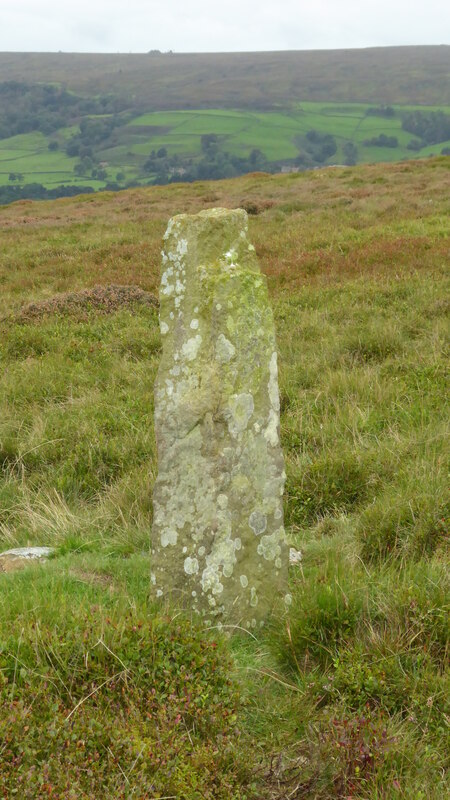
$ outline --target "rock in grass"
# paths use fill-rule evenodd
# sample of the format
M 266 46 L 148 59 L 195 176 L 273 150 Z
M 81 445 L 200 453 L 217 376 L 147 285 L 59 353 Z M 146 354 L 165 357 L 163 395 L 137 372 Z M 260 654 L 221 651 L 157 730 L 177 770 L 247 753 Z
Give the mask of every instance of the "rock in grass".
M 44 560 L 50 556 L 55 550 L 49 547 L 25 547 L 23 548 L 16 548 L 0 553 L 0 572 L 10 573 L 22 569 L 29 564 L 38 560 Z
M 264 276 L 260 272 L 255 252 L 247 237 L 248 221 L 244 210 L 211 209 L 195 215 L 179 215 L 170 220 L 165 236 L 160 294 L 160 325 L 164 348 L 155 387 L 155 427 L 158 450 L 158 475 L 154 491 L 154 521 L 152 535 L 152 585 L 154 595 L 190 606 L 207 619 L 254 627 L 265 619 L 278 598 L 291 599 L 287 593 L 288 551 L 284 535 L 282 498 L 285 478 L 284 463 L 279 438 L 279 400 L 274 325 Z

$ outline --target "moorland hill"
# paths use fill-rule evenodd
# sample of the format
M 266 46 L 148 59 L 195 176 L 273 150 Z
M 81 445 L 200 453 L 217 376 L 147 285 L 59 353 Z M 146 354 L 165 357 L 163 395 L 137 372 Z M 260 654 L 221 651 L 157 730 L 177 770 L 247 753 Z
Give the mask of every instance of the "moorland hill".
M 297 101 L 317 101 L 356 102 L 376 104 L 450 105 L 449 69 L 450 46 L 437 46 L 411 46 L 340 50 L 238 53 L 162 53 L 155 51 L 145 54 L 27 53 L 0 53 L 0 72 L 3 81 L 28 81 L 61 85 L 74 92 L 87 95 L 112 93 L 129 101 L 131 96 L 136 108 L 143 110 L 170 110 L 196 108 L 240 108 L 266 110 L 286 107 Z

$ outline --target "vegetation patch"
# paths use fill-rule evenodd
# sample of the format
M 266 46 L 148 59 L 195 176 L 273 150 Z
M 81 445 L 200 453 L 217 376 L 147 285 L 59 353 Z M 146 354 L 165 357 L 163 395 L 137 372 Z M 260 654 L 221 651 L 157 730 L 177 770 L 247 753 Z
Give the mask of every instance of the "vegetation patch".
M 52 315 L 74 315 L 78 318 L 86 319 L 89 312 L 94 311 L 111 314 L 121 308 L 133 307 L 135 304 L 153 307 L 158 307 L 158 299 L 151 294 L 135 286 L 108 285 L 106 286 L 98 286 L 76 292 L 69 292 L 52 297 L 42 301 L 28 304 L 20 309 L 15 316 L 15 321 L 22 323 L 33 321 Z
M 149 187 L 42 203 L 24 202 L 2 208 L 0 241 L 0 550 L 30 544 L 56 548 L 44 565 L 0 575 L 0 797 L 93 797 L 261 800 L 352 798 L 361 800 L 440 800 L 448 795 L 448 488 L 447 353 L 448 159 L 436 158 L 400 164 L 345 167 L 284 175 L 259 174 L 218 182 Z M 276 325 L 281 397 L 281 433 L 287 476 L 285 511 L 290 543 L 300 555 L 290 569 L 290 615 L 272 620 L 256 635 L 200 630 L 193 622 L 149 603 L 151 500 L 157 462 L 153 426 L 153 389 L 161 345 L 156 302 L 162 236 L 170 216 L 216 206 L 233 208 L 248 203 L 250 235 L 268 282 Z M 366 115 L 361 125 L 386 119 Z
M 0 765 L 0 791 L 4 797 L 43 798 L 90 798 L 103 795 L 125 798 L 138 794 L 142 799 L 168 795 L 197 798 L 242 798 L 248 770 L 239 752 L 240 735 L 237 727 L 238 689 L 230 677 L 230 660 L 222 645 L 184 620 L 135 614 L 107 617 L 88 608 L 59 622 L 58 628 L 33 620 L 18 650 L 13 639 L 3 631 L 0 655 L 0 740 L 3 744 Z

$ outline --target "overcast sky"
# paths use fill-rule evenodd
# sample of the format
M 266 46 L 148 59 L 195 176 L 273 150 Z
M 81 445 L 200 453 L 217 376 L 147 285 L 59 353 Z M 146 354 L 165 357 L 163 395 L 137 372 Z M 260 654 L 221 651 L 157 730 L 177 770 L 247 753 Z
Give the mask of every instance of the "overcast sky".
M 450 8 L 448 0 L 330 0 L 0 0 L 0 51 L 129 52 L 146 52 L 152 49 L 197 52 L 343 48 L 394 45 L 450 43 Z

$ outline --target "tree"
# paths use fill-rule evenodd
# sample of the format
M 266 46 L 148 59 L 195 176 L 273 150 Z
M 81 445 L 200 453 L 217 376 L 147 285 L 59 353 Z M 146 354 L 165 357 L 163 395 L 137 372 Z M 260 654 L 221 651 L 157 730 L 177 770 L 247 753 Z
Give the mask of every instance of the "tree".
M 304 146 L 308 153 L 310 153 L 313 160 L 317 163 L 323 163 L 337 152 L 337 146 L 335 138 L 330 134 L 323 134 L 314 129 L 307 132 Z
M 429 112 L 414 111 L 404 114 L 402 124 L 402 129 L 411 133 L 422 140 L 426 144 L 436 144 L 442 142 L 446 142 L 450 137 L 450 115 L 443 112 Z
M 70 157 L 75 157 L 79 155 L 80 147 L 80 145 L 78 141 L 74 141 L 70 140 L 66 147 L 66 154 Z
M 370 139 L 364 140 L 363 144 L 369 146 L 385 147 L 394 148 L 398 147 L 398 141 L 397 137 L 393 136 L 388 136 L 382 133 L 378 136 Z
M 78 162 L 74 167 L 74 173 L 79 176 L 88 174 L 92 171 L 93 167 L 93 163 L 91 159 L 87 157 L 85 157 Z
M 48 146 L 48 150 L 52 152 L 57 151 L 59 148 L 59 144 L 57 141 L 53 140 L 51 141 L 50 141 Z
M 208 153 L 215 152 L 217 149 L 218 138 L 216 134 L 211 133 L 205 134 L 201 136 L 201 148 L 204 153 Z
M 263 164 L 266 160 L 264 155 L 260 149 L 255 148 L 250 151 L 249 160 L 250 164 L 254 167 Z
M 344 144 L 343 149 L 344 159 L 345 159 L 344 163 L 349 166 L 355 165 L 357 161 L 357 149 L 356 145 L 352 142 L 349 141 Z

